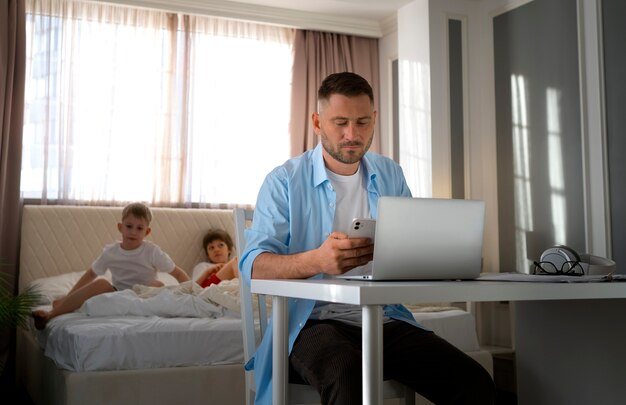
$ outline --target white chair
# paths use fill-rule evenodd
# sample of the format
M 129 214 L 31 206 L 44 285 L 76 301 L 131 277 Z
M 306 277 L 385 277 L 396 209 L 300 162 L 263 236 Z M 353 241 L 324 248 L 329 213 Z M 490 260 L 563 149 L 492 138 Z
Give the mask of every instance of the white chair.
M 258 314 L 254 314 L 253 297 L 247 284 L 241 280 L 240 287 L 241 308 L 244 349 L 244 362 L 248 361 L 254 353 L 260 340 L 268 325 L 266 306 L 266 296 L 257 294 L 258 304 Z M 318 392 L 311 385 L 291 383 L 288 386 L 288 398 L 290 404 L 320 404 L 320 399 Z M 241 258 L 245 245 L 244 231 L 251 223 L 253 215 L 253 209 L 235 208 L 234 212 L 235 228 L 238 257 Z M 383 385 L 383 395 L 384 399 L 397 398 L 404 398 L 404 404 L 415 405 L 415 393 L 409 388 L 395 381 L 386 381 Z M 255 390 L 255 383 L 253 371 L 245 371 L 246 405 L 254 404 Z M 257 316 L 258 322 L 254 321 Z

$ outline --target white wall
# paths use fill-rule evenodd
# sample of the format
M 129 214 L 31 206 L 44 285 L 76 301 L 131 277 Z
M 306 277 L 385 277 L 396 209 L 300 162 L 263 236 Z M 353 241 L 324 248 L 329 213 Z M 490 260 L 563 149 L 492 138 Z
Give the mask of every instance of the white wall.
M 398 10 L 398 45 L 399 67 L 399 124 L 400 128 L 399 141 L 399 161 L 414 197 L 431 197 L 433 193 L 433 167 L 431 117 L 431 72 L 428 13 L 429 5 L 429 0 L 416 0 Z
M 392 76 L 391 65 L 392 61 L 398 58 L 398 43 L 397 24 L 379 40 L 379 52 L 380 96 L 378 112 L 378 117 L 380 125 L 380 150 L 383 155 L 396 159 L 397 157 L 393 155 L 393 124 L 392 119 L 393 115 L 392 102 Z
M 450 123 L 448 75 L 448 31 L 447 22 L 449 18 L 460 19 L 462 23 L 464 58 L 463 74 L 464 78 L 464 117 L 466 192 L 466 198 L 485 200 L 487 207 L 485 238 L 484 271 L 498 271 L 498 243 L 495 135 L 495 109 L 493 83 L 493 41 L 490 17 L 482 7 L 484 3 L 471 0 L 430 0 L 429 18 L 430 34 L 433 147 L 433 195 L 440 197 L 449 197 L 451 193 L 450 164 Z
M 471 0 L 416 0 L 398 11 L 397 52 L 400 62 L 400 113 L 401 125 L 400 144 L 401 156 L 400 161 L 415 196 L 429 196 L 447 198 L 451 196 L 450 133 L 448 73 L 448 50 L 447 19 L 451 17 L 463 21 L 465 55 L 464 78 L 464 110 L 466 146 L 466 188 L 467 198 L 486 200 L 487 206 L 484 271 L 498 271 L 498 251 L 495 140 L 495 128 L 493 78 L 493 56 L 491 25 L 490 17 L 483 7 L 484 3 Z M 389 34 L 381 40 L 381 73 L 386 60 L 396 51 L 392 43 L 394 35 Z M 388 87 L 388 82 L 381 82 L 381 87 Z

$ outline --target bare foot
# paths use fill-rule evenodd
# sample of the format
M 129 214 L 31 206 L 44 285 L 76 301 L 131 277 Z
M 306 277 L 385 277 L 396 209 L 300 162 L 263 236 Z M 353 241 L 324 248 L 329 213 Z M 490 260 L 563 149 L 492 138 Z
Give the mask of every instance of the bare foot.
M 46 326 L 49 320 L 49 312 L 48 312 L 44 310 L 37 310 L 32 312 L 32 315 L 34 319 L 34 323 L 37 330 L 43 330 Z
M 65 297 L 62 297 L 57 299 L 52 302 L 52 307 L 55 308 L 59 306 L 65 299 Z

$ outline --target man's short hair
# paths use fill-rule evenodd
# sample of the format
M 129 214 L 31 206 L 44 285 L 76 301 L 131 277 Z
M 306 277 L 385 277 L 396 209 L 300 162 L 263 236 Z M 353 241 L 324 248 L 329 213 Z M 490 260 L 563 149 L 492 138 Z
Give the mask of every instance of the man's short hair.
M 127 205 L 123 210 L 122 215 L 122 220 L 126 219 L 130 214 L 137 218 L 146 220 L 149 225 L 152 219 L 152 215 L 150 209 L 144 204 L 139 202 L 135 202 Z
M 365 94 L 368 96 L 372 104 L 374 103 L 374 99 L 372 87 L 364 78 L 357 74 L 350 72 L 343 72 L 339 73 L 335 73 L 328 76 L 324 79 L 318 91 L 318 101 L 327 100 L 334 94 L 339 94 L 348 97 L 353 97 Z

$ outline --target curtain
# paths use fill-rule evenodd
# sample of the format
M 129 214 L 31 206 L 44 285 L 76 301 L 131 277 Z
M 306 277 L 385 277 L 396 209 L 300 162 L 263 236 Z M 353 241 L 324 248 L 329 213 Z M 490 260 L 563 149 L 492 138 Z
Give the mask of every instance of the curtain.
M 144 201 L 154 206 L 178 206 L 225 207 L 253 204 L 265 174 L 289 157 L 289 102 L 291 81 L 293 29 L 214 18 L 72 0 L 27 0 L 27 36 L 28 40 L 24 166 L 22 176 L 23 197 L 68 204 L 120 205 L 130 201 Z
M 316 146 L 318 141 L 311 124 L 311 114 L 317 110 L 317 91 L 323 79 L 329 74 L 346 71 L 357 73 L 369 81 L 374 91 L 375 105 L 378 105 L 379 91 L 379 65 L 378 40 L 341 34 L 303 30 L 297 30 L 294 42 L 294 61 L 291 103 L 292 103 L 290 127 L 291 139 L 291 155 L 296 156 Z M 375 137 L 370 150 L 378 151 L 380 147 L 379 135 Z M 376 132 L 379 132 L 380 126 L 378 122 Z
M 17 293 L 20 219 L 20 171 L 21 161 L 24 94 L 25 36 L 25 13 L 23 0 L 10 0 L 0 2 L 0 191 L 0 271 L 12 277 L 13 285 L 13 294 Z M 13 333 L 2 329 L 0 333 L 0 350 L 1 364 L 13 365 L 12 358 Z

